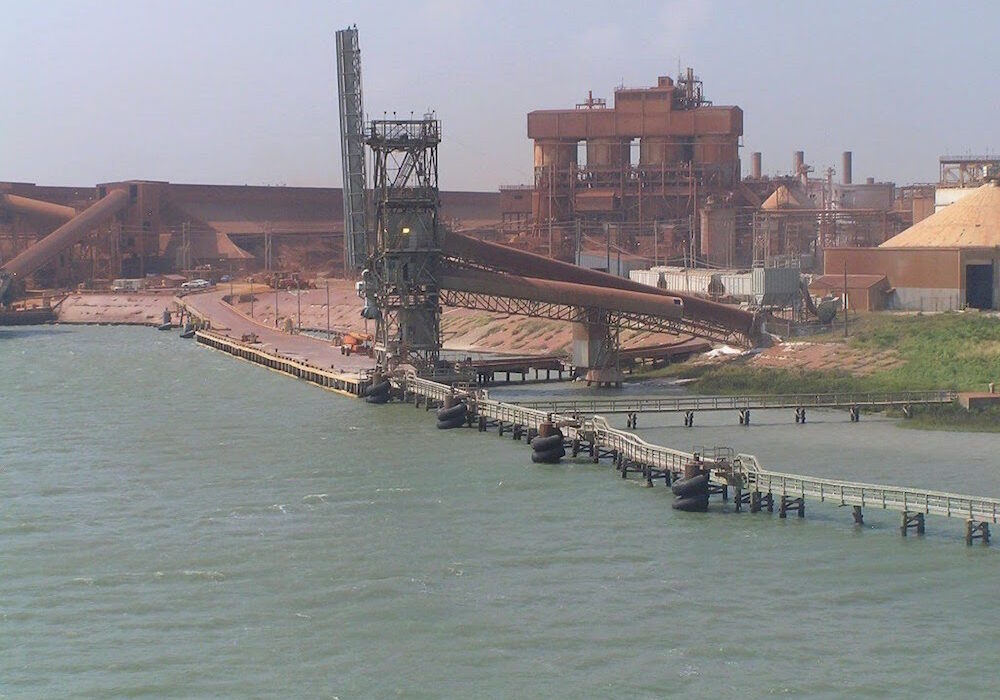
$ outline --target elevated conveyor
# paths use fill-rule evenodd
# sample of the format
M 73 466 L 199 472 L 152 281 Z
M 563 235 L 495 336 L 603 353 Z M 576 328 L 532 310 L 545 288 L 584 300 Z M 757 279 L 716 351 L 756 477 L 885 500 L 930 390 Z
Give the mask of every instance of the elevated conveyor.
M 634 297 L 635 301 L 656 297 L 679 300 L 682 314 L 671 324 L 670 331 L 684 333 L 747 347 L 754 345 L 761 332 L 761 320 L 757 313 L 688 295 L 671 293 L 609 274 L 584 268 L 505 246 L 478 240 L 461 234 L 449 233 L 442 243 L 443 255 L 458 265 L 473 268 L 484 280 L 479 290 L 474 290 L 475 281 L 463 281 L 462 291 L 470 293 L 477 291 L 484 295 L 492 294 L 486 286 L 496 289 L 496 278 L 486 273 L 502 273 L 538 281 L 573 284 L 572 293 L 578 293 L 589 287 L 599 298 L 603 308 L 613 312 L 615 307 L 606 305 Z M 564 303 L 575 305 L 578 301 L 573 295 L 564 297 Z M 597 290 L 620 293 L 602 296 Z M 446 294 L 446 304 L 450 297 Z
M 113 190 L 104 197 L 71 219 L 47 236 L 0 267 L 0 302 L 7 303 L 7 296 L 12 284 L 27 277 L 55 258 L 61 253 L 79 242 L 96 226 L 102 223 L 127 206 L 129 199 L 128 193 L 123 190 Z M 65 216 L 68 212 L 62 211 L 65 207 L 50 210 L 52 215 Z

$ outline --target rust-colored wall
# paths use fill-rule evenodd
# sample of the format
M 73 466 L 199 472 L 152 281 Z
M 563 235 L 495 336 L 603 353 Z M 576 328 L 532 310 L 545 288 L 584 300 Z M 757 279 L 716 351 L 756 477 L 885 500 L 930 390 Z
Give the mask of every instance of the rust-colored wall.
M 828 248 L 823 250 L 824 258 L 824 274 L 834 275 L 843 273 L 846 261 L 848 274 L 872 274 L 885 275 L 892 286 L 938 289 L 947 288 L 962 288 L 961 250 L 956 248 L 926 249 L 922 248 L 900 249 L 866 248 Z

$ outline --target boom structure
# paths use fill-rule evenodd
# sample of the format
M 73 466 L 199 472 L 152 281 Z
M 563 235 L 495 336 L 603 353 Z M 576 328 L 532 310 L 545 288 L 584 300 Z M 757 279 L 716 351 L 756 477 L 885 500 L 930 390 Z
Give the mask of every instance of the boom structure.
M 345 233 L 344 239 L 345 253 L 344 260 L 346 274 L 363 269 L 369 253 L 367 238 L 366 174 L 365 163 L 363 110 L 360 53 L 357 27 L 336 31 L 339 104 L 343 177 L 343 202 Z

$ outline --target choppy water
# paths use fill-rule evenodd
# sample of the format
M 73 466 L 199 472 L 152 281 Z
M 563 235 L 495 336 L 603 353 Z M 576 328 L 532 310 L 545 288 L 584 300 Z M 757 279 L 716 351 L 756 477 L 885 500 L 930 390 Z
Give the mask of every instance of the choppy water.
M 763 697 L 993 697 L 997 683 L 998 559 L 994 549 L 965 547 L 956 531 L 931 518 L 926 539 L 898 537 L 895 520 L 869 513 L 869 526 L 856 531 L 846 511 L 811 504 L 805 520 L 728 513 L 682 514 L 670 511 L 668 491 L 619 480 L 606 465 L 532 466 L 524 445 L 469 431 L 437 432 L 429 415 L 410 406 L 375 407 L 337 396 L 152 330 L 122 328 L 0 329 L 0 697 L 233 697 L 446 698 Z M 870 479 L 1000 493 L 995 436 L 916 433 L 868 416 L 857 426 L 837 414 L 812 414 L 806 427 L 761 411 L 746 430 L 729 414 L 699 415 L 695 430 L 679 428 L 680 417 L 642 416 L 641 434 L 680 446 L 728 443 L 785 470 L 838 469 Z

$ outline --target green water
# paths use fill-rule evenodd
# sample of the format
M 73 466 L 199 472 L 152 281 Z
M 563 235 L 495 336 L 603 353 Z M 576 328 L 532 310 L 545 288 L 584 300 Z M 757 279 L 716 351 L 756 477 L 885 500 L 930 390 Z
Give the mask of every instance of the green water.
M 523 444 L 470 430 L 437 432 L 430 415 L 409 405 L 369 406 L 144 328 L 0 328 L 0 697 L 654 698 L 665 697 L 993 697 L 997 680 L 998 558 L 993 548 L 965 547 L 953 527 L 931 518 L 927 538 L 899 538 L 894 519 L 871 513 L 868 527 L 855 530 L 845 509 L 811 505 L 805 520 L 732 513 L 684 514 L 671 511 L 668 490 L 621 481 L 606 464 L 532 465 Z M 735 416 L 699 416 L 699 435 L 675 426 L 680 417 L 642 417 L 641 434 L 685 448 L 696 442 L 749 446 L 775 468 L 833 468 L 871 442 L 873 468 L 915 484 L 957 473 L 955 488 L 979 472 L 996 486 L 996 436 L 904 432 L 886 420 L 864 420 L 859 427 L 832 413 L 796 432 L 789 416 L 764 419 L 746 430 L 733 425 Z

